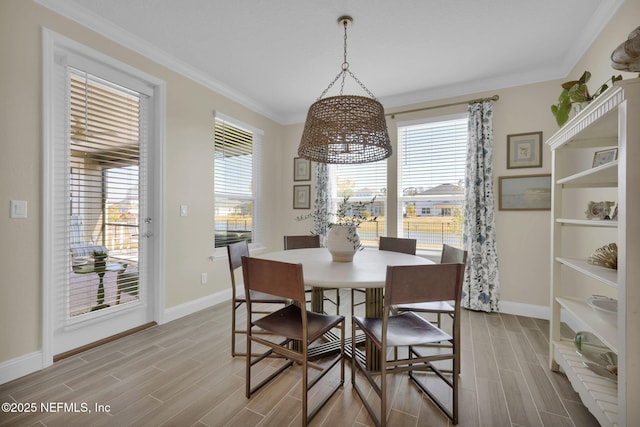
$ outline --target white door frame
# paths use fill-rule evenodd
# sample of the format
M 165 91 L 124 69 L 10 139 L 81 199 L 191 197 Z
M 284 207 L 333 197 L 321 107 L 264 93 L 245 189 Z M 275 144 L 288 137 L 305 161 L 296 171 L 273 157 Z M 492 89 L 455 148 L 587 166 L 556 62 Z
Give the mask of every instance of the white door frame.
M 49 366 L 53 363 L 53 340 L 54 330 L 53 293 L 54 285 L 53 281 L 54 261 L 50 255 L 54 249 L 54 225 L 53 221 L 54 191 L 51 177 L 53 172 L 55 133 L 54 113 L 55 103 L 54 89 L 55 56 L 57 52 L 67 52 L 79 54 L 109 65 L 146 82 L 153 92 L 154 112 L 153 128 L 149 130 L 153 148 L 149 150 L 151 162 L 149 180 L 153 182 L 152 188 L 153 193 L 149 195 L 149 208 L 153 217 L 153 236 L 148 243 L 148 257 L 150 261 L 148 271 L 148 283 L 153 283 L 150 302 L 151 318 L 161 325 L 164 321 L 164 293 L 165 281 L 163 265 L 165 256 L 164 247 L 165 143 L 166 89 L 165 82 L 43 27 L 42 32 L 42 84 L 43 88 L 42 125 L 42 250 L 41 254 L 42 312 L 42 368 Z

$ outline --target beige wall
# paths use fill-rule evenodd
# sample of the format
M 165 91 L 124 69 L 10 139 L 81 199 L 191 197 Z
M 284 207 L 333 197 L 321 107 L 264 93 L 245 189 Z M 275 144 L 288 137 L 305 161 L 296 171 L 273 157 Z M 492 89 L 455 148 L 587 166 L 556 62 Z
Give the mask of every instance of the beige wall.
M 43 26 L 164 80 L 167 86 L 165 231 L 166 255 L 164 265 L 166 281 L 165 306 L 171 308 L 226 290 L 228 286 L 226 259 L 209 260 L 213 244 L 213 229 L 212 114 L 213 109 L 263 130 L 265 147 L 262 180 L 265 197 L 260 220 L 267 225 L 263 239 L 268 249 L 280 249 L 284 233 L 306 233 L 311 225 L 293 220 L 304 211 L 292 210 L 293 161 L 302 129 L 300 125 L 281 126 L 171 71 L 29 1 L 17 0 L 1 0 L 0 6 L 0 88 L 0 139 L 2 146 L 0 163 L 0 248 L 0 364 L 41 349 L 41 280 L 40 276 L 41 226 L 41 30 Z M 497 223 L 503 300 L 544 306 L 548 305 L 549 251 L 549 212 L 497 212 Z M 559 93 L 559 81 L 476 94 L 469 97 L 499 94 L 501 99 L 495 105 L 495 176 L 549 172 L 549 153 L 545 146 L 543 168 L 506 171 L 506 134 L 542 130 L 546 139 L 558 128 L 548 109 Z M 631 19 L 640 15 L 640 2 L 628 0 L 572 74 L 577 74 L 584 69 L 592 70 L 594 86 L 612 74 L 608 64 L 609 53 L 639 24 Z M 28 200 L 29 217 L 21 220 L 7 218 L 10 199 Z M 179 217 L 179 204 L 189 205 L 189 217 Z M 199 275 L 205 271 L 209 276 L 209 284 L 201 285 Z M 431 115 L 465 110 L 455 109 L 430 111 Z M 418 114 L 399 117 L 398 121 L 417 118 Z M 389 121 L 393 140 L 395 123 Z
M 0 160 L 0 201 L 4 214 L 0 215 L 0 272 L 0 363 L 41 349 L 41 282 L 40 277 L 41 225 L 41 90 L 41 27 L 45 27 L 137 68 L 166 82 L 166 162 L 165 227 L 164 231 L 166 258 L 163 264 L 166 282 L 165 307 L 170 308 L 229 289 L 227 259 L 210 261 L 213 250 L 213 176 L 212 134 L 214 110 L 253 126 L 264 131 L 265 163 L 268 167 L 263 168 L 263 181 L 267 183 L 261 221 L 271 225 L 263 237 L 268 248 L 280 243 L 279 209 L 281 170 L 281 126 L 171 71 L 29 1 L 15 0 L 1 0 L 0 7 L 0 54 L 3 59 L 0 63 L 0 130 L 2 149 Z M 28 215 L 26 220 L 8 219 L 10 199 L 28 200 Z M 180 204 L 189 205 L 189 217 L 179 217 Z M 209 278 L 207 285 L 200 284 L 200 277 L 205 271 Z

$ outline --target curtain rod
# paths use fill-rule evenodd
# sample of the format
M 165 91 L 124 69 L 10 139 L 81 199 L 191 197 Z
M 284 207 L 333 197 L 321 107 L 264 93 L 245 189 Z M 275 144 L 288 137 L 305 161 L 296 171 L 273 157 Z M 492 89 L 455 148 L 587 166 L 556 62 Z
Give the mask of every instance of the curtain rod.
M 433 106 L 401 111 L 390 113 L 384 115 L 389 116 L 394 119 L 396 115 L 409 113 L 429 110 L 433 109 L 442 108 L 459 105 L 467 104 L 471 104 L 479 102 L 492 101 L 499 101 L 499 97 L 497 94 L 487 98 L 480 98 L 471 100 L 463 101 L 452 103 Z

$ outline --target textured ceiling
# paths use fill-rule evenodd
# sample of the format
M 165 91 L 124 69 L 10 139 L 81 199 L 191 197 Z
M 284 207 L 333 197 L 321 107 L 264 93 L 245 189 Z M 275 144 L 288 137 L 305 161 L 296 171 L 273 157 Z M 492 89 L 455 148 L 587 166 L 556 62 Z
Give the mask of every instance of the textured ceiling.
M 343 58 L 343 31 L 336 21 L 343 14 L 353 15 L 354 21 L 348 32 L 348 58 L 350 69 L 381 101 L 386 108 L 565 77 L 618 8 L 621 0 L 249 0 L 34 0 L 196 80 L 281 123 L 302 122 L 309 105 L 316 100 L 341 69 Z M 348 80 L 345 93 L 362 94 L 352 80 Z M 338 83 L 328 95 L 337 95 Z

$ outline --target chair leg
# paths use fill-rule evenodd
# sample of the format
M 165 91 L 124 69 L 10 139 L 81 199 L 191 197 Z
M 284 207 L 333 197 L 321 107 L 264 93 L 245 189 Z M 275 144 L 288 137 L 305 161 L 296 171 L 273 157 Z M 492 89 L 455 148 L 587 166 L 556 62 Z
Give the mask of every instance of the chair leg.
M 308 421 L 308 403 L 307 399 L 308 395 L 308 362 L 307 347 L 307 343 L 301 343 L 302 347 L 303 357 L 302 370 L 302 385 L 301 383 L 302 391 L 302 418 L 303 426 L 306 426 Z
M 232 357 L 235 357 L 237 355 L 236 348 L 236 311 L 239 307 L 241 304 L 236 305 L 236 303 L 232 298 L 231 305 L 232 303 L 231 333 L 231 349 Z
M 351 294 L 351 303 L 350 301 L 351 309 L 351 314 L 352 318 L 353 318 L 355 314 L 354 301 L 355 294 L 353 289 L 350 290 Z
M 251 350 L 250 327 L 249 321 L 247 322 L 246 345 L 245 370 L 245 394 L 248 399 L 251 395 L 251 369 L 252 361 Z
M 381 373 L 380 371 L 381 379 L 381 392 L 380 399 L 381 403 L 380 414 L 380 426 L 385 427 L 387 418 L 387 380 L 386 369 L 387 371 L 386 360 L 387 358 L 384 350 L 381 359 Z
M 352 388 L 356 392 L 376 427 L 386 426 L 386 411 L 382 412 L 380 420 L 376 417 L 374 409 L 368 401 L 365 394 L 356 381 L 356 370 L 362 373 L 369 384 L 371 388 L 371 393 L 376 394 L 381 400 L 381 407 L 386 404 L 386 399 L 383 397 L 386 392 L 386 377 L 382 369 L 386 369 L 386 362 L 382 365 L 380 375 L 381 375 L 381 385 L 378 386 L 371 374 L 367 369 L 358 359 L 355 353 L 356 322 L 352 319 L 352 334 L 351 377 Z
M 458 424 L 458 400 L 459 398 L 458 393 L 460 366 L 460 357 L 454 341 L 454 352 L 453 366 L 452 391 L 453 395 L 452 404 L 452 420 L 453 424 Z

